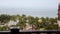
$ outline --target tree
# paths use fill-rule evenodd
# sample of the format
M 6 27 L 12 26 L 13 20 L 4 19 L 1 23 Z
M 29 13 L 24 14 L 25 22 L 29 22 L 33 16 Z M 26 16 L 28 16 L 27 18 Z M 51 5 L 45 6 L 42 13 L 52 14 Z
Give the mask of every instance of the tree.
M 0 14 L 0 22 L 3 23 L 8 23 L 10 19 L 10 17 L 11 16 L 2 14 L 1 16 Z
M 17 25 L 18 26 L 19 26 L 22 31 L 25 27 L 26 25 L 26 18 L 27 20 L 26 15 L 22 15 L 19 19 L 19 21 Z

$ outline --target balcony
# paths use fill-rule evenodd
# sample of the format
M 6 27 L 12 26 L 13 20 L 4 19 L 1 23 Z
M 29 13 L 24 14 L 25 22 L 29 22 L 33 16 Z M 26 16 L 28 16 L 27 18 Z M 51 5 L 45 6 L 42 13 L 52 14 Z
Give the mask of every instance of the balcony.
M 60 30 L 33 30 L 35 31 L 31 30 L 28 31 L 28 30 L 23 31 L 16 28 L 14 28 L 9 31 L 0 31 L 0 34 L 60 34 Z

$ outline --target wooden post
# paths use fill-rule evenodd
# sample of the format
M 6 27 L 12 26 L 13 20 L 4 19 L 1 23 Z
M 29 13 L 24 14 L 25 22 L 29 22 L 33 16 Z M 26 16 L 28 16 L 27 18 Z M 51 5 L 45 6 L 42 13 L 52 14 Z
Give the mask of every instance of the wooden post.
M 58 18 L 57 22 L 58 26 L 58 30 L 60 30 L 60 3 L 58 6 Z

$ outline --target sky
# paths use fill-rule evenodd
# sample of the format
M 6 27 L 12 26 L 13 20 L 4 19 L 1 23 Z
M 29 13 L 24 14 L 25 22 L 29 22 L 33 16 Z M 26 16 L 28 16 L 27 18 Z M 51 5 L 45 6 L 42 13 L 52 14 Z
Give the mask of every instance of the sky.
M 0 0 L 0 14 L 7 14 L 14 15 L 19 14 L 19 15 L 23 14 L 28 15 L 39 17 L 57 17 L 57 13 L 58 5 L 60 2 L 60 0 Z

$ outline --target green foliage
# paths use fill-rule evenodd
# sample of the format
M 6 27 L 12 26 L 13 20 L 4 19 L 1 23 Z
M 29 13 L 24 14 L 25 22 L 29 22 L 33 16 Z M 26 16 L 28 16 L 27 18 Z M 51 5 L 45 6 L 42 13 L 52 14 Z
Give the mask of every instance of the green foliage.
M 23 14 L 22 16 L 18 15 L 11 15 L 13 16 L 9 15 L 5 15 L 3 14 L 1 15 L 0 16 L 0 23 L 7 23 L 11 20 L 16 21 L 18 18 L 19 21 L 16 26 L 17 26 L 21 27 L 19 28 L 23 30 L 25 28 L 26 24 L 27 23 L 31 25 L 34 25 L 35 26 L 35 30 L 40 30 L 41 28 L 45 28 L 45 30 L 56 30 L 57 29 L 55 25 L 53 24 L 57 21 L 57 17 L 55 18 L 51 18 L 47 17 L 45 18 L 43 17 L 39 18 L 39 17 L 27 16 Z M 0 27 L 0 30 L 4 30 L 4 28 L 2 27 Z M 43 22 L 38 22 L 39 19 L 43 20 L 41 21 Z M 28 23 L 27 21 L 28 19 Z
M 7 29 L 3 27 L 0 27 L 0 31 L 3 31 Z
M 0 14 L 0 22 L 3 23 L 9 22 L 10 18 L 10 17 L 11 16 L 2 14 L 1 16 Z

